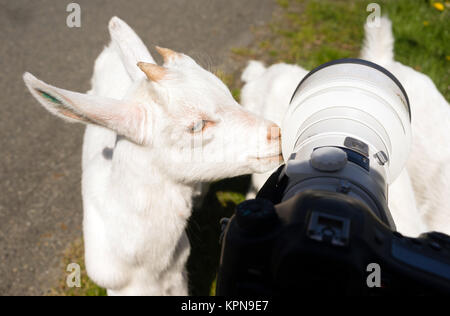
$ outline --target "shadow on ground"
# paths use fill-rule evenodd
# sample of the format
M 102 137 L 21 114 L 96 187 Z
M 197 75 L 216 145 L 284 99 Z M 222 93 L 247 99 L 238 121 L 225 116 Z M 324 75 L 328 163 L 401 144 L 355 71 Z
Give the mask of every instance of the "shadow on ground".
M 215 284 L 215 280 L 220 257 L 220 249 L 219 239 L 221 232 L 221 228 L 219 222 L 221 218 L 230 217 L 234 212 L 235 206 L 243 200 L 248 189 L 250 180 L 250 176 L 242 176 L 213 183 L 200 209 L 195 209 L 189 221 L 187 231 L 191 244 L 191 254 L 187 266 L 189 278 L 189 287 L 191 295 L 197 296 L 198 295 L 202 296 L 214 294 L 215 289 L 210 288 Z

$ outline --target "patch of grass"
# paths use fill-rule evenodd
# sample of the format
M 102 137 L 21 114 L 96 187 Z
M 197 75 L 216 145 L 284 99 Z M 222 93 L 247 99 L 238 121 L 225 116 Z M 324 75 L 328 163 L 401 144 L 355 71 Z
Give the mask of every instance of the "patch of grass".
M 237 77 L 235 73 L 228 73 L 222 70 L 223 69 L 219 69 L 215 71 L 213 73 L 227 85 L 231 92 L 235 100 L 239 102 L 240 96 L 240 81 L 235 79 L 237 78 Z
M 249 48 L 232 48 L 231 50 L 233 54 L 244 56 L 250 56 L 255 55 L 255 51 Z
M 274 16 L 273 20 L 268 26 L 255 30 L 255 34 L 258 40 L 250 48 L 242 49 L 234 49 L 233 53 L 246 59 L 253 58 L 262 60 L 269 64 L 280 62 L 294 63 L 310 69 L 332 59 L 348 57 L 358 54 L 363 35 L 362 26 L 365 18 L 364 14 L 358 14 L 360 7 L 357 3 L 345 1 L 300 1 L 284 0 L 279 3 L 281 8 Z M 350 27 L 345 29 L 341 27 L 341 21 L 360 26 L 359 28 Z
M 216 196 L 222 207 L 226 207 L 230 203 L 236 205 L 244 201 L 245 197 L 244 194 L 237 192 L 229 191 L 223 192 L 225 191 L 216 191 Z
M 393 28 L 395 40 L 395 59 L 402 63 L 410 66 L 430 77 L 447 100 L 450 100 L 450 30 L 449 26 L 450 22 L 450 3 L 446 2 L 443 11 L 437 10 L 433 5 L 437 1 L 410 1 L 403 0 L 399 1 L 385 1 L 385 7 L 393 23 Z
M 48 295 L 57 296 L 106 296 L 106 290 L 100 287 L 93 282 L 88 276 L 85 268 L 84 257 L 84 251 L 83 240 L 80 238 L 71 244 L 65 252 L 64 254 L 60 281 L 57 287 L 53 288 Z M 66 278 L 70 273 L 65 270 L 70 263 L 75 263 L 80 265 L 81 271 L 81 288 L 73 287 L 71 288 L 67 286 L 66 282 Z
M 255 30 L 256 42 L 250 47 L 233 49 L 236 58 L 255 59 L 264 61 L 268 64 L 282 62 L 298 64 L 307 69 L 311 69 L 321 64 L 334 59 L 359 56 L 364 34 L 363 26 L 370 12 L 366 11 L 367 5 L 374 1 L 320 0 L 277 0 L 280 7 L 269 25 Z M 387 14 L 392 21 L 395 40 L 395 59 L 424 73 L 430 77 L 448 101 L 450 97 L 450 30 L 448 26 L 450 19 L 450 3 L 442 4 L 443 11 L 438 10 L 433 4 L 437 1 L 415 0 L 402 0 L 390 1 L 384 0 L 376 2 L 380 5 L 382 15 Z
M 288 8 L 289 6 L 289 0 L 277 0 L 277 4 L 283 8 Z

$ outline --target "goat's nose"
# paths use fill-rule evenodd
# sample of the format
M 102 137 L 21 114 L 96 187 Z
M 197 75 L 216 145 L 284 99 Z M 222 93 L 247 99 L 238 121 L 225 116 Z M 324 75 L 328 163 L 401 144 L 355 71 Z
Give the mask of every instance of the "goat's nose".
M 281 130 L 279 126 L 273 123 L 269 125 L 267 131 L 267 138 L 269 142 L 273 140 L 279 140 L 281 137 Z

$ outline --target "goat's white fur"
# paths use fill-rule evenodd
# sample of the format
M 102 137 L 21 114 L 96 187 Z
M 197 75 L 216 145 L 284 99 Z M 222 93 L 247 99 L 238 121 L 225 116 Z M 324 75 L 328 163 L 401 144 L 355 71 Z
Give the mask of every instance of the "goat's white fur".
M 279 138 L 269 138 L 268 130 L 274 128 L 274 124 L 249 112 L 235 102 L 226 86 L 216 77 L 199 66 L 188 56 L 179 53 L 178 59 L 164 65 L 167 76 L 156 82 L 149 82 L 135 64 L 139 61 L 155 63 L 146 47 L 130 27 L 118 18 L 113 18 L 109 25 L 112 41 L 96 59 L 91 90 L 86 94 L 75 93 L 51 86 L 26 73 L 24 80 L 31 93 L 49 111 L 69 121 L 80 121 L 88 124 L 84 137 L 82 167 L 82 189 L 84 213 L 83 226 L 87 274 L 98 284 L 108 289 L 108 295 L 188 295 L 185 266 L 190 250 L 189 241 L 185 232 L 186 223 L 191 214 L 192 200 L 195 185 L 201 181 L 207 181 L 254 172 L 264 172 L 278 165 L 280 149 Z M 202 132 L 193 134 L 188 127 L 203 119 L 215 122 Z M 200 157 L 194 156 L 197 152 L 191 148 L 193 143 L 196 149 L 201 148 Z M 49 99 L 48 94 L 60 101 L 61 105 Z M 224 151 L 234 155 L 222 156 Z M 118 131 L 122 135 L 118 141 Z
M 436 230 L 450 234 L 450 168 L 448 162 L 450 158 L 450 110 L 449 105 L 428 77 L 393 60 L 393 38 L 390 19 L 382 16 L 380 27 L 365 26 L 366 37 L 361 56 L 386 68 L 396 76 L 405 88 L 411 102 L 413 139 L 411 153 L 406 167 L 394 183 L 389 186 L 389 206 L 398 230 L 406 235 L 415 236 L 427 230 Z M 266 68 L 261 62 L 251 60 L 241 77 L 245 84 L 241 93 L 241 104 L 248 109 L 280 124 L 296 86 L 301 79 L 307 74 L 306 70 L 296 65 L 276 64 Z M 254 196 L 256 191 L 263 185 L 269 174 L 254 175 L 252 181 L 253 189 L 248 193 L 249 198 Z

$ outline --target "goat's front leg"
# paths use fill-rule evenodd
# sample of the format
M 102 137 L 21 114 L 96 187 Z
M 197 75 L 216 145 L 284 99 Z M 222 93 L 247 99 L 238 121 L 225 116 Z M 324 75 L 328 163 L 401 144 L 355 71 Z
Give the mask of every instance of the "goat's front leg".
M 173 255 L 173 258 L 170 265 L 166 271 L 162 274 L 161 279 L 161 283 L 163 290 L 164 295 L 179 296 L 188 296 L 188 284 L 186 268 L 186 263 L 188 259 L 190 252 L 190 245 L 188 237 L 184 231 L 179 240 Z

